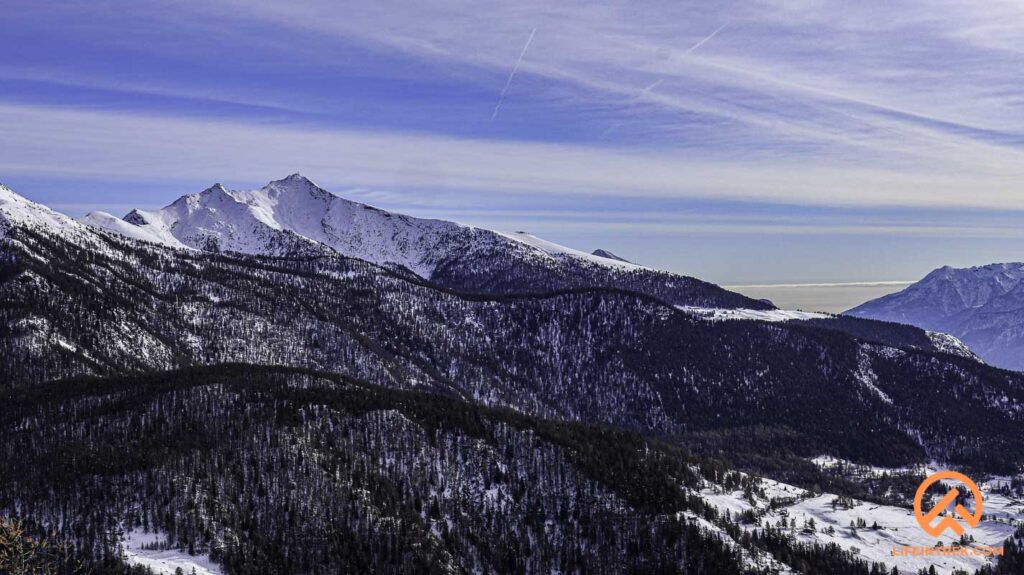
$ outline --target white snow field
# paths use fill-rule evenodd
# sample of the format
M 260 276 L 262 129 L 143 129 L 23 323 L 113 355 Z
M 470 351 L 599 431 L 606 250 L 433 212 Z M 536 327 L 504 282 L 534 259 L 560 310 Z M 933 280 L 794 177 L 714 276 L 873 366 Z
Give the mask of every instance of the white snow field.
M 8 237 L 10 229 L 16 226 L 48 233 L 58 234 L 85 247 L 102 250 L 102 246 L 97 240 L 96 236 L 87 227 L 68 217 L 40 204 L 30 201 L 0 183 L 0 239 Z
M 83 223 L 134 238 L 180 247 L 204 248 L 214 242 L 219 250 L 256 254 L 273 255 L 293 245 L 326 245 L 344 255 L 383 265 L 400 265 L 427 279 L 439 264 L 448 256 L 468 249 L 494 249 L 516 253 L 533 260 L 584 262 L 589 265 L 627 271 L 649 268 L 568 248 L 522 232 L 503 233 L 442 220 L 418 218 L 390 212 L 333 195 L 298 173 L 255 190 L 229 190 L 219 183 L 200 193 L 185 195 L 166 207 L 155 211 L 133 210 L 121 220 L 104 212 L 92 212 L 82 219 Z
M 825 319 L 836 317 L 836 315 L 822 312 L 810 312 L 799 310 L 785 310 L 781 309 L 767 310 L 758 310 L 742 308 L 731 309 L 725 308 L 713 308 L 689 306 L 674 306 L 679 310 L 708 321 L 756 320 L 770 322 L 782 322 L 794 320 Z M 926 334 L 938 351 L 981 361 L 964 343 L 954 336 L 945 333 L 926 331 Z
M 583 260 L 598 266 L 628 270 L 651 269 L 619 259 L 613 259 L 599 256 L 563 246 L 524 232 L 498 232 L 499 235 L 530 247 L 553 258 L 568 257 Z
M 81 221 L 88 225 L 108 230 L 130 238 L 185 249 L 189 247 L 179 241 L 164 228 L 146 224 L 134 225 L 108 213 L 100 211 L 94 211 L 83 217 Z
M 801 488 L 762 478 L 761 485 L 767 497 L 754 496 L 753 501 L 746 499 L 742 491 L 724 493 L 717 485 L 703 489 L 700 494 L 722 513 L 728 511 L 734 518 L 748 509 L 755 512 L 761 525 L 796 524 L 790 531 L 798 541 L 823 544 L 834 543 L 854 552 L 867 561 L 884 563 L 889 567 L 898 567 L 901 573 L 917 573 L 919 569 L 934 565 L 938 572 L 949 575 L 954 569 L 962 569 L 972 573 L 986 563 L 996 560 L 982 556 L 932 556 L 892 555 L 893 548 L 908 546 L 933 547 L 941 540 L 947 546 L 956 543 L 958 538 L 948 531 L 938 539 L 927 534 L 919 526 L 911 509 L 852 500 L 849 506 L 840 505 L 838 495 L 826 493 L 815 494 Z M 998 480 L 980 484 L 984 497 L 984 518 L 978 527 L 967 531 L 975 540 L 974 545 L 1001 546 L 1020 524 L 1024 524 L 1024 501 L 997 494 L 992 491 Z M 907 470 L 857 466 L 858 471 L 869 474 L 893 473 Z M 814 460 L 820 466 L 838 465 L 842 461 L 829 457 L 821 457 Z M 928 472 L 934 471 L 933 464 L 921 469 Z M 861 521 L 866 527 L 851 527 L 851 521 L 855 526 Z M 743 527 L 750 531 L 757 526 L 748 524 Z M 771 508 L 771 499 L 776 499 L 776 509 Z M 811 519 L 814 523 L 813 530 L 809 527 Z
M 125 559 L 129 564 L 148 567 L 155 573 L 159 575 L 174 575 L 179 567 L 185 575 L 223 575 L 223 570 L 206 556 L 198 555 L 194 556 L 177 549 L 160 550 L 143 548 L 165 543 L 167 539 L 165 535 L 160 533 L 147 533 L 140 530 L 131 530 L 126 532 L 122 543 Z
M 676 306 L 680 311 L 713 321 L 744 320 L 756 320 L 772 322 L 780 322 L 794 320 L 821 319 L 834 317 L 830 314 L 817 312 L 808 312 L 796 310 L 757 310 L 741 308 L 733 309 L 695 307 L 690 306 Z

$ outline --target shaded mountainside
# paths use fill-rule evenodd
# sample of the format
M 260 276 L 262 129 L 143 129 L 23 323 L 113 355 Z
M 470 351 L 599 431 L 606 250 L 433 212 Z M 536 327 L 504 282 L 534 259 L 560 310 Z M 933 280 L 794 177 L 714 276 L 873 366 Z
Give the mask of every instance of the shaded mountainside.
M 1024 263 L 1008 263 L 961 269 L 945 267 L 933 271 L 920 281 L 899 292 L 867 302 L 845 313 L 853 316 L 910 324 L 926 329 L 952 334 L 961 340 L 988 363 L 1009 369 L 1024 370 Z
M 946 353 L 977 360 L 980 359 L 966 345 L 957 338 L 948 334 L 930 331 L 911 325 L 887 321 L 867 319 L 846 315 L 837 315 L 824 318 L 817 318 L 795 321 L 806 324 L 847 333 L 865 342 L 874 343 L 894 347 L 916 349 Z
M 122 534 L 158 531 L 169 546 L 212 558 L 228 573 L 493 573 L 516 572 L 752 574 L 783 572 L 886 575 L 884 566 L 866 564 L 831 542 L 798 542 L 795 523 L 774 525 L 716 510 L 707 494 L 737 493 L 775 508 L 762 481 L 731 469 L 757 472 L 812 489 L 881 501 L 904 498 L 913 473 L 862 483 L 826 472 L 807 459 L 821 454 L 890 467 L 937 460 L 987 472 L 1018 473 L 1024 464 L 1024 375 L 980 364 L 951 341 L 907 325 L 725 304 L 716 286 L 703 296 L 673 275 L 619 268 L 617 276 L 588 260 L 525 234 L 509 240 L 528 247 L 538 266 L 468 245 L 450 260 L 438 259 L 428 281 L 404 265 L 353 258 L 287 229 L 268 235 L 271 255 L 165 245 L 157 228 L 116 234 L 85 226 L 0 189 L 0 434 L 0 516 L 13 515 L 36 541 L 71 542 L 69 559 L 104 573 L 137 573 L 117 553 Z M 672 294 L 679 285 L 706 306 L 679 305 Z
M 833 546 L 797 544 L 769 525 L 753 537 L 695 495 L 703 487 L 760 490 L 755 479 L 731 471 L 724 465 L 630 432 L 571 423 L 545 421 L 504 410 L 493 410 L 441 396 L 381 388 L 329 374 L 248 366 L 219 366 L 119 378 L 84 378 L 4 391 L 0 427 L 7 440 L 0 445 L 0 512 L 16 512 L 36 532 L 74 541 L 76 557 L 103 572 L 120 571 L 116 547 L 123 531 L 164 533 L 172 547 L 211 557 L 230 573 L 506 573 L 521 572 L 747 574 L 777 572 L 780 557 L 799 572 L 870 575 L 886 573 Z
M 1024 462 L 1020 433 L 1024 400 L 1024 376 L 995 369 L 962 357 L 866 343 L 842 332 L 810 325 L 748 321 L 711 322 L 692 317 L 651 296 L 618 290 L 586 289 L 519 296 L 462 295 L 414 281 L 362 261 L 335 256 L 272 258 L 167 249 L 97 232 L 92 248 L 36 231 L 18 227 L 9 233 L 0 269 L 0 378 L 12 387 L 79 374 L 105 375 L 229 362 L 292 365 L 327 370 L 397 388 L 430 390 L 545 417 L 597 422 L 634 429 L 739 458 L 739 450 L 767 461 L 790 455 L 812 456 L 827 453 L 853 460 L 895 465 L 932 458 L 1006 471 Z
M 771 306 L 703 281 L 632 264 L 612 255 L 603 257 L 558 245 L 523 232 L 503 233 L 445 221 L 412 217 L 382 210 L 335 196 L 297 173 L 256 190 L 229 190 L 218 184 L 200 193 L 183 196 L 165 208 L 155 211 L 134 210 L 122 220 L 98 211 L 83 218 L 86 223 L 131 237 L 178 247 L 279 256 L 326 246 L 340 254 L 392 268 L 403 268 L 423 278 L 458 290 L 497 293 L 543 292 L 577 287 L 610 287 L 647 293 L 679 305 L 767 309 Z

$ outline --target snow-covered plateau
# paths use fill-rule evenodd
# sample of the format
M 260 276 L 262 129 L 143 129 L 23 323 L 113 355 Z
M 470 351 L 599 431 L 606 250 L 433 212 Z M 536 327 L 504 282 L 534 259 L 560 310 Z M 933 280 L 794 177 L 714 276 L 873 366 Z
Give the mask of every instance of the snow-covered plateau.
M 901 573 L 914 573 L 934 565 L 939 573 L 948 574 L 959 568 L 972 573 L 986 563 L 995 563 L 995 559 L 983 555 L 937 556 L 894 555 L 893 550 L 905 547 L 935 547 L 940 540 L 946 546 L 957 544 L 958 539 L 947 532 L 937 539 L 923 531 L 918 524 L 912 509 L 857 500 L 828 493 L 816 493 L 797 487 L 768 479 L 760 479 L 760 486 L 764 496 L 753 494 L 748 498 L 743 491 L 724 492 L 718 485 L 703 489 L 700 494 L 709 503 L 723 513 L 727 512 L 735 519 L 747 512 L 753 513 L 759 525 L 788 526 L 791 535 L 801 542 L 825 544 L 834 543 L 868 561 L 885 563 L 889 567 L 898 567 Z M 984 520 L 967 534 L 975 539 L 970 546 L 1000 547 L 1024 521 L 1024 500 L 994 492 L 998 481 L 990 481 L 980 485 L 984 498 Z M 853 465 L 830 457 L 815 458 L 817 465 L 827 467 L 841 463 L 869 474 L 900 473 L 908 470 Z M 929 473 L 936 471 L 938 466 L 934 464 L 920 469 Z M 757 525 L 740 521 L 747 531 L 753 530 Z
M 796 310 L 759 310 L 739 308 L 735 309 L 709 308 L 690 306 L 676 306 L 680 311 L 713 321 L 722 320 L 754 320 L 772 322 L 781 322 L 793 320 L 822 319 L 833 317 L 830 313 L 809 312 Z

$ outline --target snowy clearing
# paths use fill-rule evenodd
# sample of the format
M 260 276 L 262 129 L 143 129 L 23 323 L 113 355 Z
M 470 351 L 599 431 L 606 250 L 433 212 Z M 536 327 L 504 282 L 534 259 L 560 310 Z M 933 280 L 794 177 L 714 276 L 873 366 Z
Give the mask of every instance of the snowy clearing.
M 910 509 L 855 500 L 844 506 L 836 495 L 827 493 L 815 494 L 801 488 L 763 478 L 761 485 L 767 497 L 744 498 L 743 491 L 723 492 L 717 485 L 703 489 L 700 494 L 711 505 L 735 518 L 748 509 L 757 514 L 759 525 L 785 526 L 797 541 L 822 544 L 835 543 L 868 561 L 885 563 L 889 567 L 896 566 L 903 572 L 915 573 L 934 564 L 939 573 L 948 574 L 955 569 L 964 569 L 971 573 L 993 559 L 977 556 L 943 556 L 921 557 L 891 555 L 894 547 L 912 546 L 931 547 L 937 545 L 937 539 L 922 531 Z M 985 495 L 984 506 L 985 518 L 978 527 L 967 532 L 976 539 L 974 545 L 1000 546 L 1024 520 L 1024 501 L 992 493 L 992 482 L 985 482 L 981 488 Z M 830 457 L 819 457 L 814 460 L 820 465 L 835 465 L 842 462 Z M 953 545 L 958 540 L 947 533 L 940 540 L 946 545 Z M 744 529 L 752 530 L 758 525 L 744 524 Z M 882 468 L 872 468 L 875 472 L 895 471 Z M 775 510 L 771 504 L 772 498 L 776 500 Z
M 160 550 L 167 542 L 166 535 L 159 533 L 148 533 L 138 530 L 133 530 L 125 532 L 125 538 L 122 542 L 125 558 L 128 564 L 148 567 L 155 573 L 159 575 L 174 575 L 178 567 L 187 575 L 223 575 L 223 570 L 206 556 L 197 555 L 192 556 L 185 552 L 174 548 Z

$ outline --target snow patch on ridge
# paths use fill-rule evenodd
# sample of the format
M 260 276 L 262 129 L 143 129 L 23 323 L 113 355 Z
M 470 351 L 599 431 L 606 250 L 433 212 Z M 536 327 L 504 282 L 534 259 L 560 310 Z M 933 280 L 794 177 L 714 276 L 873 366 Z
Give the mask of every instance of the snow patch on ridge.
M 81 222 L 90 226 L 114 232 L 133 239 L 166 245 L 171 247 L 184 249 L 189 248 L 160 227 L 147 224 L 139 225 L 134 225 L 105 212 L 99 211 L 94 211 L 81 218 Z
M 981 361 L 981 360 L 971 349 L 958 338 L 952 335 L 940 332 L 929 331 L 925 330 L 927 335 L 937 350 L 943 352 L 948 353 Z
M 719 308 L 708 308 L 689 306 L 675 306 L 681 311 L 705 319 L 713 321 L 742 320 L 755 320 L 771 322 L 781 322 L 793 320 L 826 319 L 834 316 L 826 313 L 808 312 L 793 310 L 757 310 L 742 308 L 733 309 Z
M 857 463 L 830 455 L 821 455 L 809 460 L 821 469 L 830 470 L 842 469 L 846 475 L 852 476 L 858 479 L 877 478 L 887 474 L 891 475 L 913 473 L 926 476 L 947 467 L 935 462 L 927 464 L 917 464 L 912 466 L 896 467 L 886 467 Z
M 553 258 L 562 257 L 570 257 L 586 261 L 600 266 L 627 270 L 650 269 L 623 260 L 600 256 L 566 247 L 537 237 L 524 231 L 510 233 L 506 232 L 496 232 L 497 234 L 535 249 Z

